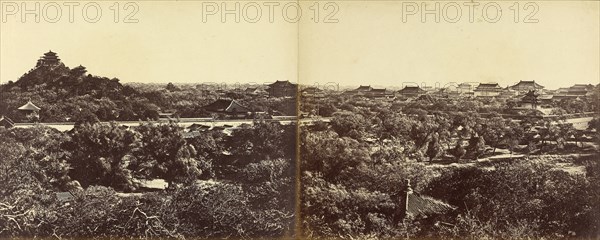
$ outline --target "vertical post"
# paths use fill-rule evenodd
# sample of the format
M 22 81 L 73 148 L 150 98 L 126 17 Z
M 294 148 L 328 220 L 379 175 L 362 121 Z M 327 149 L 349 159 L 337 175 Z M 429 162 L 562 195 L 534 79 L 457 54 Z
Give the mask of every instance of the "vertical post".
M 408 217 L 409 201 L 409 196 L 412 192 L 412 188 L 409 179 L 405 179 L 405 186 L 402 192 L 401 199 L 401 216 L 402 224 L 405 226 L 403 227 L 409 227 L 406 225 L 406 221 Z M 406 231 L 406 239 L 409 239 L 409 229 L 407 228 Z
M 396 221 L 404 223 L 408 215 L 408 213 L 409 201 L 408 203 L 409 196 L 412 192 L 412 190 L 409 179 L 406 179 L 402 191 L 400 192 L 399 201 L 399 207 L 397 212 Z
M 413 193 L 412 192 L 412 189 L 409 178 L 408 180 L 407 178 L 405 181 L 405 187 L 402 193 L 403 194 L 402 199 L 403 197 L 402 209 L 403 207 L 403 215 L 404 215 L 403 219 L 407 219 L 406 218 L 408 214 L 409 202 L 408 203 L 409 194 Z

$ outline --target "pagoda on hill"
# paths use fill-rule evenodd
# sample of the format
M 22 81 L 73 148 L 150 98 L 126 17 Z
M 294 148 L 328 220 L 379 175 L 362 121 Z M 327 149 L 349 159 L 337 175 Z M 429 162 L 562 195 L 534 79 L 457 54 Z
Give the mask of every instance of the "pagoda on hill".
M 52 52 L 50 49 L 50 51 L 46 53 L 38 60 L 37 65 L 36 67 L 47 66 L 55 66 L 59 64 L 60 62 L 60 60 L 55 52 Z
M 84 66 L 80 65 L 76 67 L 71 70 L 71 73 L 77 76 L 82 76 L 86 74 L 87 73 L 87 69 Z

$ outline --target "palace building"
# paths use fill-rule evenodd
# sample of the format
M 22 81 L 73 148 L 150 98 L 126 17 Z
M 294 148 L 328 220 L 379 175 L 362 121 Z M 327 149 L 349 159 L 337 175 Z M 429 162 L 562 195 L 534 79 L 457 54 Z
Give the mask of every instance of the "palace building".
M 426 91 L 421 88 L 417 86 L 405 86 L 404 88 L 398 91 L 398 94 L 403 97 L 417 97 L 419 96 L 427 93 L 427 91 Z
M 393 98 L 394 96 L 394 94 L 390 91 L 384 88 L 382 89 L 378 89 L 372 88 L 371 90 L 366 93 L 366 97 L 373 98 L 387 98 L 385 99 Z
M 281 81 L 277 80 L 276 82 L 268 85 L 268 87 L 267 91 L 271 97 L 296 97 L 297 92 L 298 88 L 297 84 L 292 83 L 287 80 L 285 81 Z
M 477 97 L 495 97 L 500 95 L 503 91 L 503 90 L 499 85 L 498 83 L 482 83 L 478 85 L 474 91 L 474 96 Z
M 373 89 L 370 85 L 366 86 L 360 85 L 357 89 L 351 90 L 344 92 L 345 95 L 352 96 L 365 96 L 368 92 L 373 90 Z
M 534 81 L 525 81 L 521 80 L 520 82 L 510 87 L 510 89 L 516 91 L 520 94 L 524 94 L 529 92 L 530 91 L 536 91 L 541 92 L 544 88 L 544 86 L 538 84 Z
M 59 64 L 60 62 L 60 60 L 56 53 L 50 50 L 50 51 L 46 53 L 38 60 L 37 65 L 36 67 L 47 66 L 55 66 Z
M 593 94 L 594 85 L 590 84 L 576 84 L 568 88 L 561 88 L 556 91 L 555 92 L 553 96 L 553 100 L 572 99 L 581 99 L 589 97 Z
M 235 100 L 231 100 L 219 99 L 212 103 L 203 107 L 204 110 L 211 113 L 222 114 L 226 115 L 230 117 L 239 118 L 243 118 L 251 115 L 251 110 L 247 107 L 242 105 Z

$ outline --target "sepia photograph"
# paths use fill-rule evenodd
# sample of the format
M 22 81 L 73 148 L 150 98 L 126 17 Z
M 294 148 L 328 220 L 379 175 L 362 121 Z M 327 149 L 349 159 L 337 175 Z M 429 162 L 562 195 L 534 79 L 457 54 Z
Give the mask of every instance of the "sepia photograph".
M 517 1 L 278 0 L 268 1 L 238 0 L 62 1 L 45 0 L 0 0 L 0 239 L 462 239 L 600 239 L 600 0 Z

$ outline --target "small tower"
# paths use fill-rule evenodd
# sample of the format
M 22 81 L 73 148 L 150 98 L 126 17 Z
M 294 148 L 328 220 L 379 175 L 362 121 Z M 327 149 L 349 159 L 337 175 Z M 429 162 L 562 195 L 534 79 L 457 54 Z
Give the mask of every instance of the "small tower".
M 60 62 L 60 60 L 55 52 L 52 52 L 50 49 L 50 51 L 46 53 L 38 60 L 37 67 L 46 66 L 55 66 L 59 64 Z

